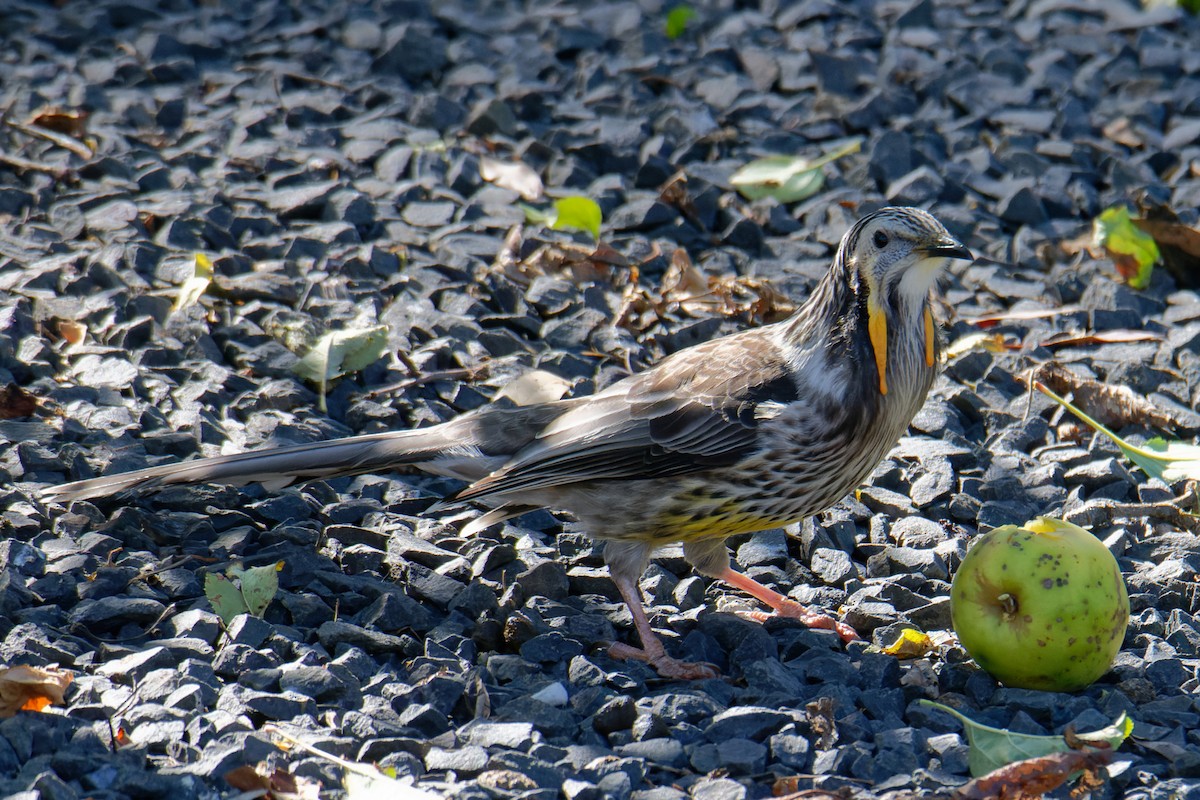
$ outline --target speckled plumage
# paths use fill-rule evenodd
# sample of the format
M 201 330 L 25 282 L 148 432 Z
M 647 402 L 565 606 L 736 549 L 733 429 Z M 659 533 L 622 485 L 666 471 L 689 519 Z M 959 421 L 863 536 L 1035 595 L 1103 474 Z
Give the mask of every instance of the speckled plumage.
M 937 341 L 928 317 L 928 297 L 946 260 L 970 256 L 931 215 L 915 209 L 885 208 L 858 221 L 844 237 L 829 273 L 792 317 L 780 323 L 734 334 L 686 349 L 591 396 L 513 409 L 487 408 L 431 428 L 363 436 L 182 463 L 73 483 L 45 491 L 50 499 L 69 500 L 178 483 L 220 482 L 238 485 L 258 481 L 274 489 L 305 480 L 413 467 L 469 481 L 448 503 L 476 499 L 494 507 L 483 519 L 489 523 L 540 505 L 574 512 L 592 536 L 608 541 L 605 553 L 611 572 L 634 614 L 646 651 L 624 648 L 623 654 L 647 658 L 665 674 L 693 678 L 704 670 L 667 658 L 642 613 L 635 583 L 655 546 L 683 540 L 687 558 L 700 572 L 734 582 L 779 609 L 775 593 L 730 570 L 724 539 L 731 535 L 780 526 L 824 510 L 861 483 L 895 442 L 924 402 L 936 373 Z

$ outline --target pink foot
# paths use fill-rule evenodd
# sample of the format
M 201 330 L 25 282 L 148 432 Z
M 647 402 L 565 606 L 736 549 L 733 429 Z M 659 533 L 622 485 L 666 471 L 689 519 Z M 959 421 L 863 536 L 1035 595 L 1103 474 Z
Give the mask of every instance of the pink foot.
M 664 652 L 652 654 L 643 649 L 636 648 L 622 643 L 615 643 L 609 646 L 608 655 L 619 660 L 636 660 L 645 662 L 654 668 L 663 677 L 681 680 L 701 680 L 719 677 L 720 673 L 714 665 L 698 662 L 688 662 L 671 657 Z
M 808 628 L 834 630 L 844 642 L 859 641 L 860 637 L 852 627 L 824 613 L 816 611 L 790 599 L 783 599 L 775 610 L 769 612 L 763 611 L 749 611 L 739 612 L 739 616 L 762 623 L 775 616 L 799 620 Z

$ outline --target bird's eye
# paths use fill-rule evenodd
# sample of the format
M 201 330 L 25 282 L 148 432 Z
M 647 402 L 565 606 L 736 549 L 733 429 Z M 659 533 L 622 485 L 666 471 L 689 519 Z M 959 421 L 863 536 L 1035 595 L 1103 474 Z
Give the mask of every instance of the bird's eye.
M 880 249 L 886 247 L 889 242 L 889 238 L 885 231 L 879 230 L 873 234 L 873 242 L 876 247 Z

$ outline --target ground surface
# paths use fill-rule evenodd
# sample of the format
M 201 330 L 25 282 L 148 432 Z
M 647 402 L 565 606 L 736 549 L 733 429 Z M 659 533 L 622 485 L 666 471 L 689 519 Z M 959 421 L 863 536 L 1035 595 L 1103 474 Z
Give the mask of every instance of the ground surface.
M 991 723 L 1033 733 L 1098 727 L 1127 710 L 1139 727 L 1103 797 L 1184 797 L 1200 783 L 1196 537 L 1162 504 L 1185 491 L 1148 480 L 1104 440 L 1070 440 L 1046 399 L 1028 400 L 1019 375 L 1048 360 L 1147 395 L 1168 417 L 1163 429 L 1136 422 L 1126 433 L 1194 436 L 1200 377 L 1200 297 L 1160 268 L 1144 292 L 1125 287 L 1108 261 L 1061 251 L 1105 207 L 1130 200 L 1172 208 L 1194 225 L 1200 196 L 1200 23 L 1171 10 L 1145 13 L 1130 3 L 1026 2 L 702 4 L 678 40 L 664 35 L 665 8 L 648 3 L 372 2 L 140 3 L 7 1 L 0 8 L 0 378 L 41 399 L 37 413 L 0 422 L 0 663 L 66 666 L 77 674 L 61 710 L 0 721 L 0 793 L 32 798 L 215 797 L 232 767 L 270 759 L 336 788 L 340 771 L 318 759 L 276 751 L 263 729 L 269 722 L 347 758 L 379 763 L 457 796 L 637 800 L 766 798 L 777 779 L 869 796 L 943 791 L 968 779 L 960 726 L 915 702 L 937 697 Z M 849 222 L 885 201 L 929 207 L 982 258 L 947 278 L 948 335 L 972 332 L 968 318 L 1013 309 L 1068 309 L 999 326 L 1021 349 L 956 357 L 907 437 L 863 491 L 805 527 L 732 540 L 741 567 L 783 591 L 834 610 L 877 639 L 900 623 L 946 629 L 948 580 L 975 534 L 1047 513 L 1092 523 L 1125 568 L 1134 616 L 1115 669 L 1088 690 L 1066 695 L 1002 689 L 955 650 L 907 663 L 783 623 L 759 627 L 716 609 L 727 590 L 690 576 L 678 552 L 667 552 L 644 580 L 653 619 L 674 653 L 719 664 L 722 680 L 666 683 L 642 666 L 608 660 L 600 643 L 633 635 L 590 540 L 567 519 L 542 511 L 467 540 L 456 531 L 475 511 L 420 517 L 449 482 L 394 474 L 312 485 L 281 494 L 213 487 L 49 509 L 30 498 L 38 485 L 220 451 L 429 423 L 480 405 L 516 374 L 540 366 L 585 393 L 678 347 L 757 321 L 753 280 L 727 315 L 708 305 L 657 302 L 677 247 L 708 277 L 762 279 L 799 300 L 822 272 Z M 563 268 L 549 256 L 497 267 L 505 234 L 522 219 L 515 193 L 481 180 L 483 156 L 530 164 L 552 190 L 591 196 L 604 207 L 606 258 Z M 828 167 L 827 189 L 799 204 L 746 203 L 730 190 L 729 175 L 753 156 L 821 153 L 860 136 L 863 150 Z M 324 330 L 387 324 L 390 354 L 330 390 L 326 415 L 289 352 Z M 280 592 L 262 620 L 243 618 L 224 632 L 203 594 L 204 577 L 238 559 L 249 567 L 283 561 Z M 198 250 L 215 258 L 216 279 L 197 307 L 170 313 Z M 1158 340 L 1050 346 L 1056 333 L 1134 329 L 1159 334 Z M 511 248 L 520 259 L 546 241 L 587 244 L 587 236 L 531 230 Z M 33 120 L 71 137 L 52 141 L 23 126 Z M 82 127 L 47 111 L 89 112 Z M 110 733 L 120 724 L 130 741 L 113 752 Z

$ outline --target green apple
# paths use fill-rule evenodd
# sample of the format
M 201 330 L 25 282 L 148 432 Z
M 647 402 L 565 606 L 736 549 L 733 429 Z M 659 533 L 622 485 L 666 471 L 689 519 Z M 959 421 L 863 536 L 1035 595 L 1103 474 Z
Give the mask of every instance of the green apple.
M 1021 527 L 1006 525 L 977 538 L 953 578 L 951 590 L 951 620 L 962 646 L 982 668 L 1007 686 L 1052 691 L 1071 691 L 1088 686 L 1108 670 L 1121 646 L 1130 614 L 1126 587 L 1115 558 L 1101 542 L 1087 530 L 1062 520 L 1039 518 Z

